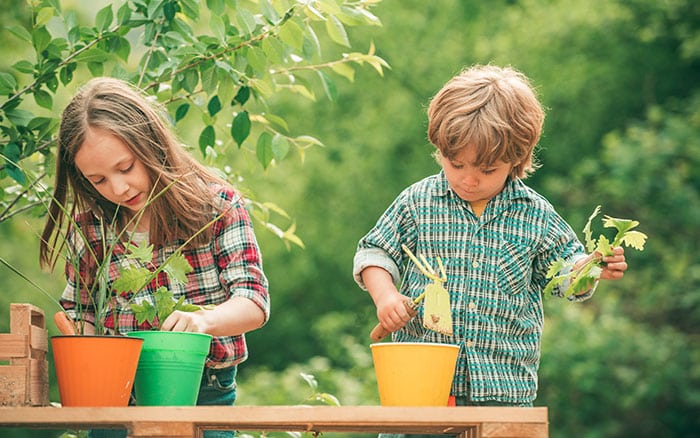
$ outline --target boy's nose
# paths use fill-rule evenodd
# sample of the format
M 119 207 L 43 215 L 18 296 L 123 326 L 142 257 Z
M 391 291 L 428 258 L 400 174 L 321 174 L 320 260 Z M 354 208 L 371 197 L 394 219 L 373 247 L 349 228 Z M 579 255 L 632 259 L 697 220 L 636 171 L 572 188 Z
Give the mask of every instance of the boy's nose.
M 478 185 L 478 179 L 474 176 L 470 174 L 468 175 L 464 175 L 462 179 L 463 184 L 466 186 L 470 187 L 474 187 Z

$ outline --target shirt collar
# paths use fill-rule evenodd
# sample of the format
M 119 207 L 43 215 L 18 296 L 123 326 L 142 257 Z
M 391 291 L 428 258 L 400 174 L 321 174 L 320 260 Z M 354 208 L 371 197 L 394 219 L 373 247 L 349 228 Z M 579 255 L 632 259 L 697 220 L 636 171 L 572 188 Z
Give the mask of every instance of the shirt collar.
M 502 191 L 493 198 L 493 200 L 502 201 L 511 201 L 516 199 L 528 197 L 528 191 L 526 185 L 518 178 L 511 178 L 509 177 Z M 436 196 L 446 196 L 450 193 L 458 199 L 460 199 L 454 191 L 450 187 L 444 172 L 441 170 L 437 177 L 435 188 Z

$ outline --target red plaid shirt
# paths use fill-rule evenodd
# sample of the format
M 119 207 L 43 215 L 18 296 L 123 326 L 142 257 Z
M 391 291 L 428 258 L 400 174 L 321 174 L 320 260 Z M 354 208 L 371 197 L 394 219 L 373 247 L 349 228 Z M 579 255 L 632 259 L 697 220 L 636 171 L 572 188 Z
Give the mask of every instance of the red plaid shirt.
M 269 318 L 270 307 L 267 280 L 263 272 L 261 255 L 249 215 L 243 205 L 243 200 L 237 192 L 229 188 L 218 187 L 217 195 L 223 200 L 228 211 L 212 225 L 213 239 L 209 244 L 192 249 L 182 251 L 193 268 L 193 272 L 189 273 L 185 285 L 170 281 L 162 271 L 153 282 L 133 296 L 116 296 L 116 308 L 107 309 L 105 325 L 113 333 L 115 328 L 114 319 L 118 314 L 118 332 L 122 334 L 138 330 L 149 330 L 152 326 L 148 322 L 139 325 L 130 307 L 132 303 L 141 303 L 147 299 L 155 306 L 153 294 L 159 286 L 166 286 L 173 292 L 175 299 L 185 296 L 185 302 L 201 305 L 221 303 L 233 297 L 245 297 L 256 303 L 265 312 L 265 323 Z M 85 242 L 75 230 L 70 230 L 67 241 L 69 248 L 65 269 L 67 283 L 61 298 L 61 304 L 74 319 L 95 323 L 95 309 L 94 300 L 89 291 L 96 292 L 97 287 L 85 282 L 89 266 L 93 264 L 91 252 L 86 251 Z M 213 338 L 206 366 L 216 368 L 227 367 L 244 361 L 248 354 L 244 335 Z M 100 256 L 109 249 L 105 247 L 116 238 L 115 233 L 102 225 L 101 221 L 90 212 L 76 219 L 92 251 Z M 112 291 L 112 283 L 119 275 L 119 266 L 137 262 L 127 259 L 124 244 L 118 243 L 113 246 L 109 268 L 108 290 Z M 167 259 L 183 242 L 177 242 L 171 245 L 154 249 L 152 263 L 148 268 L 153 270 Z M 76 265 L 79 269 L 81 281 L 77 282 Z M 80 293 L 78 298 L 78 284 L 80 284 Z

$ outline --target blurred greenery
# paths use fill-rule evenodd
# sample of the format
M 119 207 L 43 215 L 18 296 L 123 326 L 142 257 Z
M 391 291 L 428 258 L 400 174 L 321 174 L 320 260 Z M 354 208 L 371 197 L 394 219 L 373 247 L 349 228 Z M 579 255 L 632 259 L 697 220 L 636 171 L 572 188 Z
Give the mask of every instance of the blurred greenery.
M 289 213 L 306 248 L 286 247 L 273 235 L 261 229 L 258 233 L 271 286 L 272 318 L 266 327 L 247 335 L 251 358 L 240 367 L 238 405 L 303 404 L 310 392 L 300 373 L 314 374 L 321 391 L 335 395 L 343 405 L 379 404 L 367 336 L 376 319 L 371 300 L 352 282 L 351 269 L 355 245 L 403 187 L 437 170 L 426 135 L 426 106 L 433 93 L 464 66 L 476 63 L 511 64 L 531 77 L 548 111 L 538 155 L 543 166 L 527 182 L 551 201 L 576 230 L 581 230 L 594 205 L 602 204 L 605 215 L 638 219 L 649 238 L 645 252 L 626 251 L 630 269 L 623 280 L 601 284 L 593 300 L 578 304 L 548 299 L 537 405 L 549 407 L 551 437 L 696 436 L 700 426 L 700 258 L 697 248 L 700 237 L 700 3 L 692 0 L 590 0 L 584 3 L 561 0 L 439 0 L 384 0 L 373 10 L 384 26 L 347 29 L 356 47 L 376 46 L 378 54 L 391 65 L 382 78 L 370 69 L 358 69 L 354 82 L 338 80 L 336 99 L 311 101 L 288 95 L 275 97 L 267 103 L 292 126 L 321 140 L 326 147 L 307 150 L 302 160 L 290 154 L 283 163 L 245 176 L 260 198 L 272 200 Z M 26 217 L 0 224 L 0 253 L 57 295 L 62 288 L 61 274 L 40 273 L 37 260 L 38 220 Z M 0 311 L 8 312 L 10 302 L 32 302 L 51 312 L 56 305 L 5 269 L 0 268 L 4 292 L 0 297 Z M 0 8 L 3 22 L 26 19 L 15 9 Z M 7 331 L 8 318 L 0 316 L 0 331 Z M 28 431 L 9 431 L 10 436 L 30 436 Z M 53 387 L 51 400 L 59 400 Z

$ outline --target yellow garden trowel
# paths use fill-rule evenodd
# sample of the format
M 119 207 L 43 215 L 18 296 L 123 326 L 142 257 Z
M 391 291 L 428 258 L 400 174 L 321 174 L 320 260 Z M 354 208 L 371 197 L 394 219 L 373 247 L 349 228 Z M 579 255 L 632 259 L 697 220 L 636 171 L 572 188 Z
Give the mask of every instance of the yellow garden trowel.
M 420 302 L 424 300 L 424 307 L 423 326 L 428 329 L 447 335 L 453 335 L 452 319 L 449 294 L 443 286 L 447 279 L 444 267 L 441 258 L 437 257 L 438 266 L 440 273 L 439 275 L 429 264 L 425 258 L 421 255 L 420 260 L 403 244 L 402 248 L 413 262 L 425 276 L 434 281 L 427 285 L 423 293 L 413 300 L 407 300 L 405 304 L 408 312 L 411 317 L 417 315 L 417 308 Z M 391 333 L 380 324 L 377 324 L 370 334 L 371 339 L 375 341 L 379 341 Z

